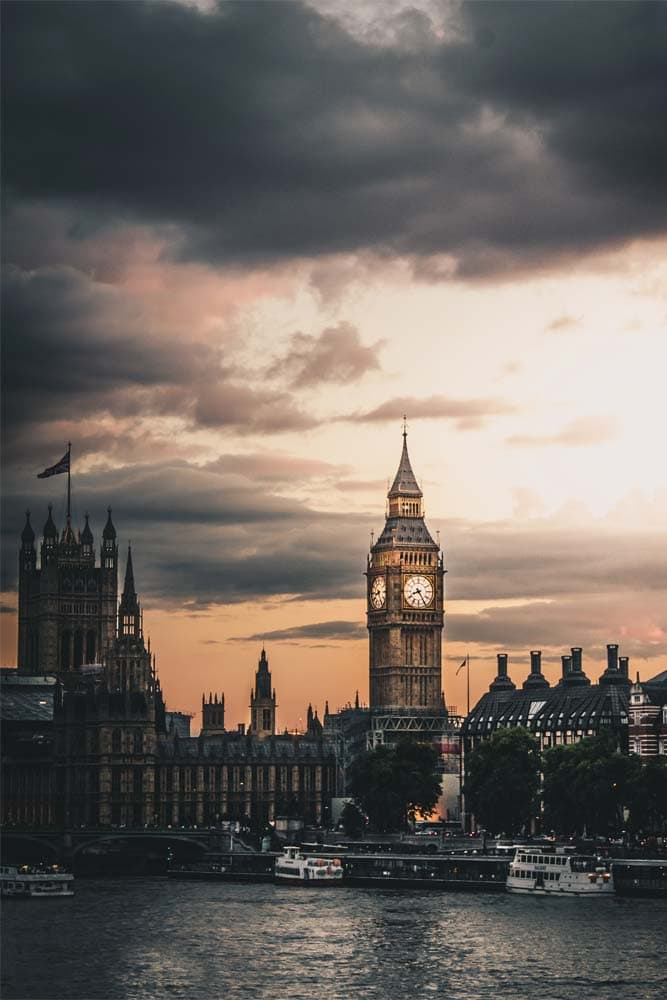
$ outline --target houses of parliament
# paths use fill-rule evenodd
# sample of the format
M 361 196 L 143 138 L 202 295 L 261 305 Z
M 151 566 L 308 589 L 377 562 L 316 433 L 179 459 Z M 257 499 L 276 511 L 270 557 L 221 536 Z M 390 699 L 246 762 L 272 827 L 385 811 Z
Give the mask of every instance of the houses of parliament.
M 226 728 L 224 692 L 202 696 L 202 729 L 198 736 L 189 735 L 189 716 L 167 710 L 150 642 L 145 640 L 140 600 L 136 588 L 131 547 L 127 549 L 122 593 L 118 594 L 119 547 L 110 507 L 99 543 L 99 560 L 88 514 L 81 531 L 74 528 L 69 510 L 60 530 L 49 507 L 38 550 L 29 512 L 21 536 L 19 555 L 17 669 L 3 669 L 3 824 L 146 827 L 210 824 L 223 819 L 247 819 L 256 824 L 270 823 L 283 814 L 317 824 L 329 820 L 332 799 L 346 794 L 346 769 L 355 753 L 409 731 L 436 742 L 448 724 L 441 684 L 441 636 L 444 618 L 444 561 L 424 522 L 422 493 L 411 468 L 405 430 L 398 470 L 388 494 L 384 529 L 369 551 L 366 568 L 370 707 L 353 706 L 320 719 L 309 705 L 305 733 L 278 733 L 276 726 L 276 694 L 265 649 L 261 650 L 250 699 L 248 723 Z

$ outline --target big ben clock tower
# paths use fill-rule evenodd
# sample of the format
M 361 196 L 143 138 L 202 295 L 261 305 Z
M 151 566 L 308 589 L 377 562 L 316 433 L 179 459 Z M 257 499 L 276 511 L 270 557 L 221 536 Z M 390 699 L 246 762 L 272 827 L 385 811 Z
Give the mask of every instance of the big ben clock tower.
M 447 717 L 441 682 L 441 644 L 444 619 L 444 570 L 442 552 L 432 538 L 424 522 L 423 495 L 412 469 L 407 448 L 407 432 L 404 426 L 402 453 L 397 473 L 388 494 L 387 514 L 384 529 L 370 551 L 367 567 L 367 624 L 369 636 L 371 743 L 384 742 L 387 734 L 411 731 L 440 732 Z

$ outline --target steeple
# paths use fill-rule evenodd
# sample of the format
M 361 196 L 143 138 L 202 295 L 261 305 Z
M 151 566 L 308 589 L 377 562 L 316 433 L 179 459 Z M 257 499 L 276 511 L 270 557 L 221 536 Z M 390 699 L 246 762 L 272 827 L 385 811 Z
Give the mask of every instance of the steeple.
M 107 522 L 103 530 L 103 539 L 108 540 L 116 540 L 116 531 L 111 518 L 111 514 L 112 512 L 111 507 L 108 507 L 108 517 Z
M 255 676 L 255 686 L 250 696 L 250 727 L 249 732 L 260 738 L 264 738 L 275 735 L 275 718 L 276 702 L 275 691 L 271 691 L 271 676 L 265 650 L 263 647 Z
M 407 445 L 407 427 L 404 422 L 402 452 L 398 468 L 392 485 L 387 495 L 389 502 L 389 516 L 414 516 L 419 517 L 423 516 L 422 503 L 423 495 L 415 476 L 410 462 Z
M 135 589 L 132 560 L 131 545 L 128 545 L 128 552 L 123 593 L 120 602 L 118 616 L 118 637 L 135 637 L 138 641 L 142 636 L 142 629 L 141 610 Z
M 81 535 L 81 541 L 83 544 L 92 545 L 94 540 L 89 524 L 89 515 L 86 511 L 85 516 L 85 525 L 83 531 Z
M 52 518 L 52 505 L 48 504 L 48 516 L 44 526 L 43 533 L 44 539 L 57 538 L 57 529 Z
M 133 599 L 136 599 L 136 593 L 134 581 L 133 571 L 131 542 L 128 546 L 128 551 L 124 584 L 122 599 L 123 602 L 128 602 Z
M 30 510 L 26 510 L 26 522 L 21 537 L 24 548 L 29 548 L 33 546 L 35 538 L 35 535 L 30 522 Z

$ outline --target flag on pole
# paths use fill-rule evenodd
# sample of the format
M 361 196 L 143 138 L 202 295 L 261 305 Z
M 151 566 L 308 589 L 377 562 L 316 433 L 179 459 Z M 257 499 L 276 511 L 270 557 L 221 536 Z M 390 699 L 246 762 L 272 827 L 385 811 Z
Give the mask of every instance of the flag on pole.
M 61 459 L 61 460 L 54 465 L 45 469 L 42 473 L 37 474 L 37 478 L 41 479 L 68 472 L 70 471 L 70 452 L 68 451 Z
M 466 666 L 467 662 L 467 657 L 465 658 L 457 670 L 455 676 L 457 676 L 460 671 Z

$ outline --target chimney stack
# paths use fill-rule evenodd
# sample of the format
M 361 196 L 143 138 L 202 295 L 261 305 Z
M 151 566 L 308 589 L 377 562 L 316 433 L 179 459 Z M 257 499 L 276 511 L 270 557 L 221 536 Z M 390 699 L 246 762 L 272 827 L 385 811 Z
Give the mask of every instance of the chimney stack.
M 542 674 L 541 669 L 541 650 L 533 650 L 530 652 L 531 664 L 531 670 L 529 675 L 523 685 L 523 690 L 542 688 L 548 688 L 549 684 Z
M 569 655 L 561 655 L 562 667 L 562 679 L 565 679 L 572 669 L 572 657 Z
M 499 691 L 504 690 L 506 691 L 515 690 L 515 686 L 508 675 L 508 653 L 497 653 L 497 675 L 495 679 L 491 684 L 489 690 L 492 691 Z
M 621 656 L 619 659 L 619 668 L 621 673 L 623 677 L 629 679 L 629 656 Z
M 571 668 L 572 672 L 581 673 L 582 671 L 582 647 L 571 647 Z
M 614 672 L 618 671 L 618 644 L 607 644 L 607 671 Z

